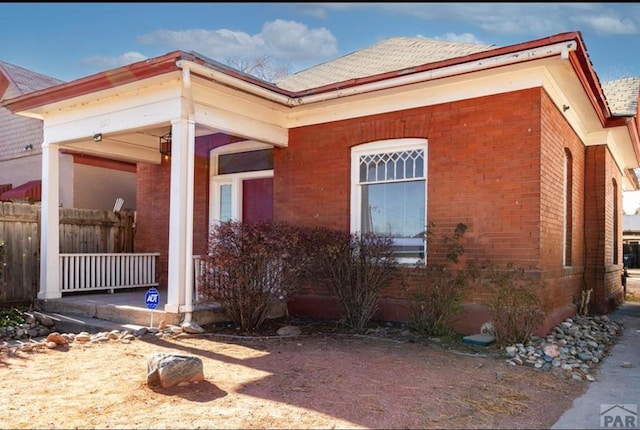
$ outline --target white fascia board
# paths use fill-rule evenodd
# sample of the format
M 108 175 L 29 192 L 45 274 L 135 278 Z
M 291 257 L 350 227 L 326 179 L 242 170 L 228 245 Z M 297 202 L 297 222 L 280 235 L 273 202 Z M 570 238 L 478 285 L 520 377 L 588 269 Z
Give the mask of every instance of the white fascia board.
M 194 109 L 195 112 L 194 117 L 196 124 L 208 127 L 231 134 L 271 144 L 276 146 L 283 147 L 288 146 L 288 129 L 259 120 L 253 117 L 245 116 L 219 108 L 195 103 Z
M 471 74 L 460 75 L 393 88 L 315 103 L 296 107 L 288 115 L 287 126 L 290 128 L 348 119 L 396 111 L 435 105 L 542 86 L 544 81 L 543 67 L 534 67 L 518 64 L 501 69 L 486 70 Z
M 15 112 L 20 115 L 44 119 L 56 113 L 64 112 L 68 110 L 74 110 L 107 100 L 120 97 L 124 95 L 141 94 L 147 94 L 155 92 L 160 88 L 177 86 L 180 87 L 180 71 L 168 74 L 164 74 L 98 91 L 94 91 L 90 93 L 69 98 L 41 106 L 35 107 L 27 111 Z
M 98 133 L 107 134 L 148 127 L 168 122 L 175 118 L 179 118 L 181 114 L 181 106 L 180 97 L 171 99 L 133 105 L 127 107 L 121 106 L 117 109 L 113 106 L 104 105 L 105 109 L 99 113 L 95 110 L 91 112 L 80 109 L 73 114 L 70 113 L 50 118 L 44 122 L 45 142 L 54 143 L 84 139 Z
M 242 91 L 207 81 L 199 77 L 194 77 L 192 80 L 193 103 L 198 105 L 219 108 L 229 112 L 235 113 L 245 117 L 257 118 L 264 122 L 280 127 L 286 128 L 287 114 L 291 109 L 275 102 L 260 98 Z

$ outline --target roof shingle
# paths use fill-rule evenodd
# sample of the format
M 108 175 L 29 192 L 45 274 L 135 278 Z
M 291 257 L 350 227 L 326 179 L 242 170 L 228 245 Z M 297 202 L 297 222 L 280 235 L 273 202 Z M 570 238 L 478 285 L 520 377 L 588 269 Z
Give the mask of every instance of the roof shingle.
M 618 116 L 631 116 L 636 115 L 638 106 L 638 97 L 640 90 L 640 77 L 630 77 L 604 82 L 602 84 L 602 88 L 608 103 L 611 114 Z
M 43 138 L 43 130 L 42 121 L 11 113 L 7 108 L 0 108 L 0 161 L 26 156 L 39 153 Z M 5 77 L 9 84 L 4 93 L 0 95 L 0 99 L 8 99 L 63 83 L 65 82 L 6 62 L 0 61 L 0 73 Z M 25 148 L 30 144 L 34 151 L 25 152 Z
M 325 85 L 401 70 L 408 68 L 464 56 L 496 48 L 495 45 L 443 41 L 414 37 L 392 37 L 373 45 L 332 60 L 290 75 L 276 82 L 277 87 L 287 90 L 296 92 L 321 87 Z

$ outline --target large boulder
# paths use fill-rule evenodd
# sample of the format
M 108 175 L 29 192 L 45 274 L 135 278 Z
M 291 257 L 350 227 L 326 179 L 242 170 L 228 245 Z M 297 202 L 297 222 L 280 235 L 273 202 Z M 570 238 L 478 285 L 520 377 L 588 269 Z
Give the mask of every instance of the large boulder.
M 169 388 L 182 383 L 198 382 L 204 380 L 203 364 L 201 359 L 198 357 L 186 355 L 159 353 L 154 353 L 149 356 L 147 362 L 147 385 L 151 387 Z

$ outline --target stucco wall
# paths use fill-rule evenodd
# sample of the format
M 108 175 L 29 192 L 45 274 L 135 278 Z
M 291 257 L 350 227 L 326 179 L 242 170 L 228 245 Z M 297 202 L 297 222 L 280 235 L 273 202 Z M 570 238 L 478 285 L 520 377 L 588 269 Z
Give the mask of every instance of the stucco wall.
M 123 209 L 130 209 L 135 210 L 137 205 L 136 186 L 137 181 L 136 173 L 79 164 L 73 164 L 73 173 L 74 207 L 107 210 L 113 210 L 116 199 L 120 197 L 124 199 Z
M 16 187 L 33 180 L 39 180 L 42 176 L 42 157 L 41 153 L 36 153 L 31 155 L 0 161 L 0 184 L 9 183 Z M 63 207 L 73 207 L 73 187 L 71 186 L 73 179 L 73 156 L 66 154 L 59 154 L 59 166 L 60 202 Z

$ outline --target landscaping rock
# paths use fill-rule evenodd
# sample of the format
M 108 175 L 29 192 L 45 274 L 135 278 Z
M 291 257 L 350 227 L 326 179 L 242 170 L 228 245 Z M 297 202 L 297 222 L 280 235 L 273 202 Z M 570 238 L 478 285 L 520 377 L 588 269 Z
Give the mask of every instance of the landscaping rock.
M 198 382 L 204 380 L 203 364 L 201 358 L 194 356 L 160 353 L 156 353 L 149 356 L 147 362 L 147 385 L 151 387 L 170 388 L 177 385 L 185 383 Z
M 611 321 L 607 316 L 588 316 L 576 315 L 572 318 L 568 318 L 553 328 L 545 338 L 539 338 L 533 335 L 528 345 L 518 344 L 506 346 L 505 350 L 509 364 L 520 365 L 525 364 L 539 369 L 576 380 L 596 380 L 589 373 L 605 356 L 607 352 L 615 342 L 618 336 L 622 334 L 623 326 Z

